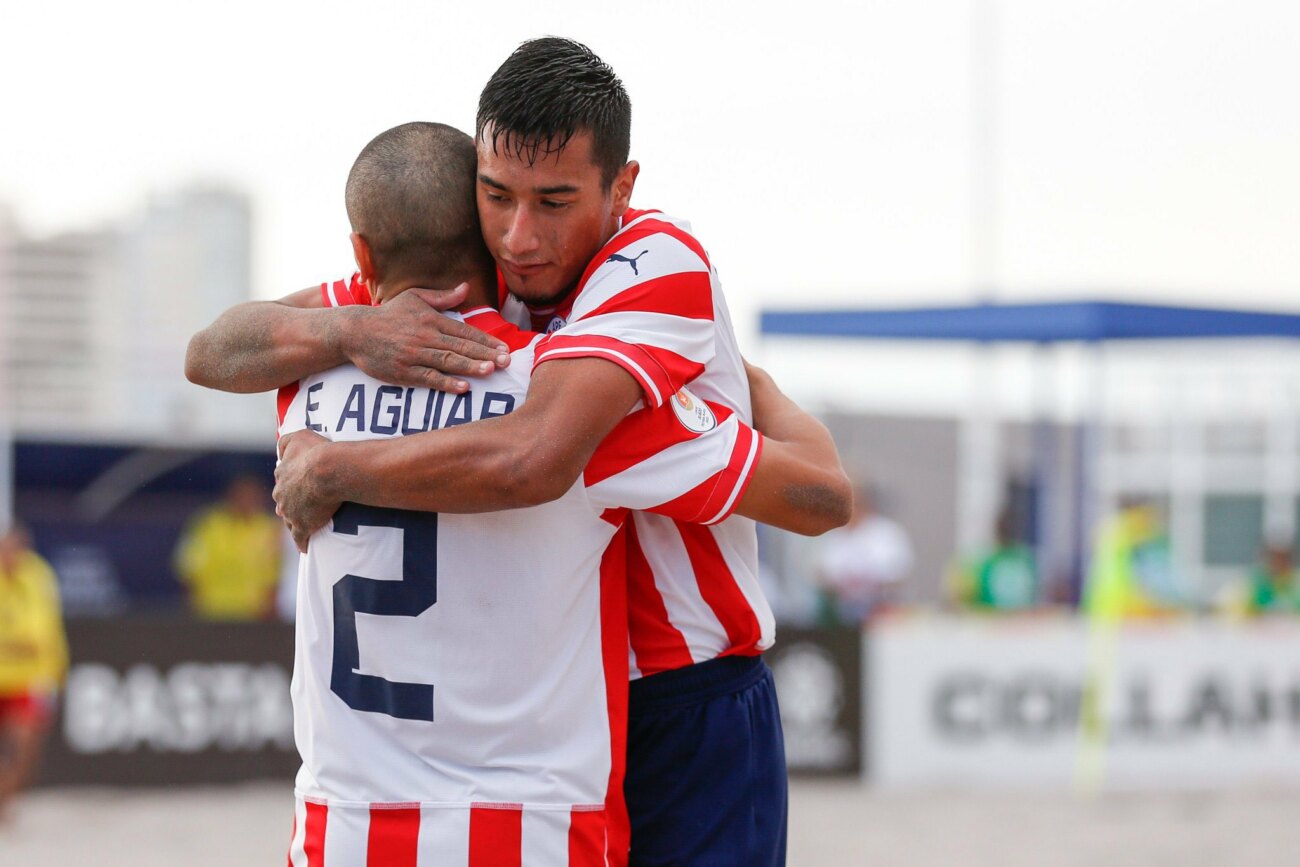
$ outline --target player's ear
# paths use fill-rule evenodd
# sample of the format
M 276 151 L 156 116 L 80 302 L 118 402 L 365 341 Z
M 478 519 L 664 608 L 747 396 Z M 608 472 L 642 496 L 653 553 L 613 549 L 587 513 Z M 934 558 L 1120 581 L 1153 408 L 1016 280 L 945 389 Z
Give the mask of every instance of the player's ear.
M 352 232 L 350 238 L 356 263 L 362 279 L 373 291 L 376 287 L 378 281 L 371 248 L 367 240 L 360 233 Z
M 629 206 L 636 179 L 639 173 L 639 163 L 635 161 L 629 161 L 616 175 L 611 185 L 612 203 L 615 215 L 621 215 Z

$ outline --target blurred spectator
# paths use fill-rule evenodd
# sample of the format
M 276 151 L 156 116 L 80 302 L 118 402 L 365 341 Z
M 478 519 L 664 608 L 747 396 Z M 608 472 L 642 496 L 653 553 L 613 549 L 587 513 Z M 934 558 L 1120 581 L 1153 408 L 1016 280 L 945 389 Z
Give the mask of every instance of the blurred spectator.
M 269 490 L 261 478 L 241 475 L 232 481 L 223 500 L 194 519 L 187 528 L 177 548 L 175 562 L 180 579 L 188 586 L 191 610 L 199 616 L 211 619 L 245 620 L 264 619 L 274 616 L 276 609 L 276 593 L 280 575 L 283 533 L 281 522 L 270 510 Z
M 66 675 L 68 655 L 60 608 L 56 575 L 45 560 L 32 550 L 30 538 L 25 528 L 15 523 L 0 538 L 0 812 L 26 784 L 37 766 L 53 712 L 56 695 Z
M 1015 538 L 1012 516 L 1010 509 L 1003 509 L 998 516 L 995 528 L 995 542 L 992 548 L 973 557 L 958 563 L 951 576 L 949 590 L 955 604 L 961 608 L 984 611 L 1017 611 L 1035 607 L 1043 602 L 1035 558 L 1032 550 Z
M 1083 608 L 1090 617 L 1104 621 L 1114 621 L 1172 614 L 1181 607 L 1180 594 L 1175 583 L 1168 537 L 1162 516 L 1152 503 L 1134 500 L 1123 503 L 1119 511 L 1103 523 L 1098 534 L 1093 560 L 1084 591 Z
M 1278 542 L 1267 544 L 1264 548 L 1259 562 L 1244 581 L 1230 586 L 1221 602 L 1225 613 L 1248 616 L 1279 614 L 1292 615 L 1300 613 L 1300 583 L 1297 578 L 1293 557 L 1292 547 L 1289 541 L 1285 544 Z
M 898 523 L 878 512 L 871 492 L 861 487 L 856 490 L 853 515 L 847 526 L 829 532 L 823 538 L 818 567 L 818 578 L 825 600 L 823 619 L 832 624 L 859 626 L 870 617 L 898 602 L 902 582 L 912 567 L 913 553 L 909 536 Z

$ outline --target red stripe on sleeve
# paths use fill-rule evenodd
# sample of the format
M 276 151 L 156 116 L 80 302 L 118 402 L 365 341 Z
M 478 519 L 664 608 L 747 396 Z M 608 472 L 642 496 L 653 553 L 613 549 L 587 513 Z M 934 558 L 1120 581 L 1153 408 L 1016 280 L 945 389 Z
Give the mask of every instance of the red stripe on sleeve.
M 705 482 L 674 500 L 647 510 L 668 517 L 700 524 L 716 524 L 733 514 L 751 481 L 761 453 L 762 438 L 751 428 L 741 423 L 738 429 L 738 435 L 727 467 Z
M 655 584 L 653 571 L 644 554 L 635 530 L 635 522 L 629 522 L 627 544 L 628 596 L 630 642 L 637 666 L 643 675 L 684 667 L 694 663 L 683 634 L 672 624 L 661 594 Z
M 681 439 L 673 428 L 684 431 L 683 427 L 675 418 L 670 410 L 659 411 L 652 408 L 646 408 L 627 415 L 601 442 L 584 469 L 583 476 L 584 484 L 589 487 L 625 471 L 643 461 L 647 456 L 665 448 L 674 441 L 671 437 Z
M 757 653 L 757 645 L 761 638 L 761 629 L 755 614 L 736 582 L 709 527 L 677 521 L 676 526 L 681 535 L 696 578 L 700 594 L 724 628 L 730 645 L 723 655 Z
M 533 368 L 547 361 L 571 358 L 594 357 L 603 358 L 621 366 L 631 374 L 641 386 L 648 404 L 658 406 L 703 372 L 703 365 L 663 348 L 629 344 L 617 339 L 598 335 L 579 335 L 567 336 L 561 331 L 548 336 L 538 343 Z
M 568 867 L 606 867 L 605 848 L 606 848 L 605 819 L 604 811 L 587 811 L 573 810 L 570 815 L 570 823 L 568 843 Z
M 305 805 L 306 812 L 304 842 L 304 852 L 306 856 L 308 867 L 324 867 L 324 843 L 327 820 L 328 809 L 326 805 L 307 801 Z
M 618 293 L 593 310 L 582 315 L 584 321 L 603 314 L 618 312 L 643 312 L 672 315 L 692 319 L 713 321 L 714 317 L 712 288 L 708 272 L 694 271 L 671 274 L 638 283 Z
M 331 297 L 329 290 L 329 282 L 323 282 L 320 286 L 320 291 L 324 307 L 329 308 L 335 306 Z
M 671 236 L 687 247 L 698 256 L 707 268 L 711 267 L 707 253 L 698 240 L 692 235 L 666 220 L 650 219 L 637 225 L 628 236 L 628 243 L 651 234 L 662 233 Z M 618 240 L 617 236 L 611 240 Z
M 471 807 L 470 818 L 469 867 L 522 867 L 522 807 L 518 805 L 510 806 L 476 806 Z
M 750 427 L 742 422 L 737 425 L 737 434 L 727 466 L 676 498 L 644 510 L 676 519 L 698 523 L 718 523 L 733 514 L 753 476 L 761 452 L 762 438 Z M 601 442 L 583 472 L 584 485 L 589 487 L 630 469 L 657 452 L 702 435 L 685 428 L 668 408 L 648 408 L 630 414 Z M 723 405 L 708 402 L 721 426 L 734 412 Z
M 372 867 L 417 867 L 418 839 L 420 823 L 420 811 L 418 807 L 405 806 L 399 807 L 371 806 L 367 852 L 367 866 Z
M 719 523 L 734 513 L 753 479 L 755 471 L 762 456 L 764 440 L 761 434 L 746 425 L 742 425 L 736 448 L 727 472 L 736 479 L 734 486 L 729 486 L 736 494 L 723 512 L 702 514 L 703 523 L 714 524 Z

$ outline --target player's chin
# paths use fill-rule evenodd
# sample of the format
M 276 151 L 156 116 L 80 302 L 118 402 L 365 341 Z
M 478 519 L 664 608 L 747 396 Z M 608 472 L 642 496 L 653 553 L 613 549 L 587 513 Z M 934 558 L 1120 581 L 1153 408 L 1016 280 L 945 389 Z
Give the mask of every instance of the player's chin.
M 552 280 L 546 280 L 539 277 L 530 277 L 518 281 L 513 285 L 507 280 L 507 286 L 512 294 L 520 300 L 533 307 L 546 307 L 555 305 L 564 300 L 569 293 L 571 287 L 567 284 L 559 284 Z

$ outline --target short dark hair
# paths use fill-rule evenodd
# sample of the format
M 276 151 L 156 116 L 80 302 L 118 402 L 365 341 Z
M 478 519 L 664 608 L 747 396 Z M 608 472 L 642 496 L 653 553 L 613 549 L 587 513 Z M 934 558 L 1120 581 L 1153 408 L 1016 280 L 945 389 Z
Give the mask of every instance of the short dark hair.
M 435 289 L 450 281 L 458 282 L 476 269 L 489 271 L 493 266 L 481 236 L 475 197 L 476 174 L 476 151 L 472 137 L 443 123 L 412 122 L 389 129 L 368 143 L 354 162 L 346 184 L 346 207 L 352 230 L 365 238 L 382 271 L 427 279 Z
M 538 158 L 561 151 L 577 131 L 589 131 L 593 138 L 593 160 L 602 170 L 602 182 L 607 188 L 628 160 L 630 146 L 631 106 L 626 90 L 614 71 L 585 45 L 559 37 L 545 37 L 524 42 L 495 72 L 480 95 L 476 121 L 476 136 L 482 141 L 487 124 L 492 124 L 491 143 L 494 154 L 499 147 L 532 165 Z

